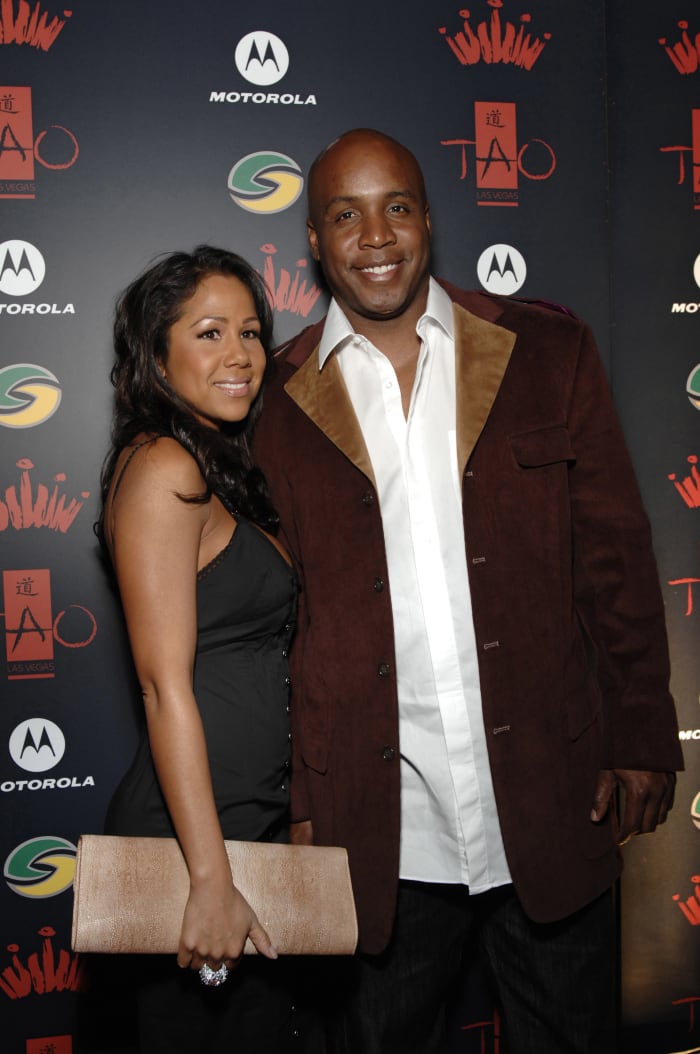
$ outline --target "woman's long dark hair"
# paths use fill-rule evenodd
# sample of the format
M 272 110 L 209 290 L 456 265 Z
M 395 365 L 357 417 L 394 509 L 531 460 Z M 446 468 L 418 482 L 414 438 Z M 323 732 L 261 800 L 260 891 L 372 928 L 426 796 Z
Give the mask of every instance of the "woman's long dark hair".
M 127 287 L 116 306 L 114 329 L 115 362 L 111 372 L 115 401 L 110 447 L 101 474 L 101 512 L 95 531 L 104 545 L 104 506 L 120 454 L 139 434 L 174 437 L 195 459 L 205 481 L 206 491 L 200 496 L 182 496 L 184 500 L 207 500 L 213 492 L 235 513 L 239 513 L 269 531 L 276 532 L 279 522 L 261 471 L 253 466 L 250 449 L 251 432 L 262 407 L 260 392 L 243 422 L 223 423 L 220 430 L 201 424 L 191 406 L 171 388 L 158 366 L 167 363 L 169 330 L 181 315 L 182 308 L 204 278 L 218 274 L 236 277 L 250 291 L 261 327 L 260 337 L 269 367 L 273 319 L 265 285 L 253 267 L 238 254 L 203 244 L 190 253 L 178 252 L 167 255 Z

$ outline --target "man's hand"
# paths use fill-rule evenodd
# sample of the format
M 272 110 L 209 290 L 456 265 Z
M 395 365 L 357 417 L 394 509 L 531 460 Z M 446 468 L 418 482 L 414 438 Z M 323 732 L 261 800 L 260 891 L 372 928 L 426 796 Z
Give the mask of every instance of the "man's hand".
M 617 837 L 618 845 L 624 845 L 634 835 L 654 831 L 657 825 L 664 822 L 673 804 L 676 779 L 675 772 L 658 772 L 627 769 L 601 770 L 598 778 L 591 815 L 592 822 L 601 822 L 611 806 L 616 787 L 621 783 L 624 788 L 624 813 Z

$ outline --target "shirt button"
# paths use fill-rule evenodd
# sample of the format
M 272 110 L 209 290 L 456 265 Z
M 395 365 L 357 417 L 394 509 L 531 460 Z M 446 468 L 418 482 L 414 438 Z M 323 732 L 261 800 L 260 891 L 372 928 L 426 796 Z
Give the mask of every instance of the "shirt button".
M 382 759 L 388 762 L 393 760 L 395 756 L 394 748 L 388 746 L 383 749 L 382 754 Z
M 386 663 L 379 663 L 377 670 L 379 676 L 385 678 L 390 676 L 391 670 L 390 664 Z
M 291 686 L 291 678 L 287 675 L 284 680 L 284 682 L 287 687 Z
M 362 498 L 362 502 L 367 506 L 372 506 L 375 502 L 375 494 L 371 491 L 366 491 Z
M 384 588 L 384 582 L 382 578 L 376 577 L 373 584 L 373 587 L 376 592 L 382 592 Z
M 286 707 L 286 712 L 289 713 L 291 712 L 291 705 L 287 704 Z
M 287 648 L 283 648 L 282 651 L 282 656 L 285 658 L 289 657 L 288 656 L 288 650 Z

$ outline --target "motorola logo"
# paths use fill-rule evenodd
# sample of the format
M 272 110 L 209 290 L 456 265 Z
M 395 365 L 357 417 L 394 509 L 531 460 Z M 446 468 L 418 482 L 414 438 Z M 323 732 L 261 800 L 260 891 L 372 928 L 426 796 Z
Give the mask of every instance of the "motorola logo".
M 33 718 L 21 722 L 11 733 L 9 741 L 9 751 L 12 759 L 18 767 L 30 772 L 44 772 L 54 767 L 62 760 L 65 750 L 65 738 L 59 726 L 49 720 L 42 718 Z
M 35 291 L 41 284 L 45 275 L 45 263 L 41 252 L 29 242 L 18 240 L 9 240 L 0 244 L 0 292 L 12 296 L 25 296 Z
M 238 43 L 235 50 L 235 63 L 239 73 L 249 82 L 261 86 L 268 86 L 276 83 L 284 77 L 289 67 L 289 53 L 283 41 L 274 34 L 259 30 L 247 34 Z
M 491 293 L 505 295 L 512 295 L 522 287 L 526 279 L 527 269 L 524 257 L 515 247 L 505 244 L 495 244 L 490 246 L 482 252 L 477 263 L 477 272 L 479 280 L 484 289 Z

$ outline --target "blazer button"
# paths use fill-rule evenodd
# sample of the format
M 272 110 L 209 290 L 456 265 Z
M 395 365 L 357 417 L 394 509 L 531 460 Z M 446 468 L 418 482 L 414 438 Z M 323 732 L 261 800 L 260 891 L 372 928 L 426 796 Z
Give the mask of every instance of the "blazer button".
M 379 593 L 383 591 L 384 587 L 384 582 L 382 578 L 378 577 L 374 580 L 373 586 L 374 590 Z
M 389 762 L 393 760 L 395 756 L 394 748 L 388 746 L 383 749 L 382 753 L 382 757 L 385 761 Z
M 362 502 L 368 507 L 374 505 L 376 499 L 374 493 L 371 491 L 366 491 L 362 498 Z
M 379 676 L 385 678 L 390 676 L 391 670 L 390 664 L 386 663 L 379 663 L 377 670 Z

